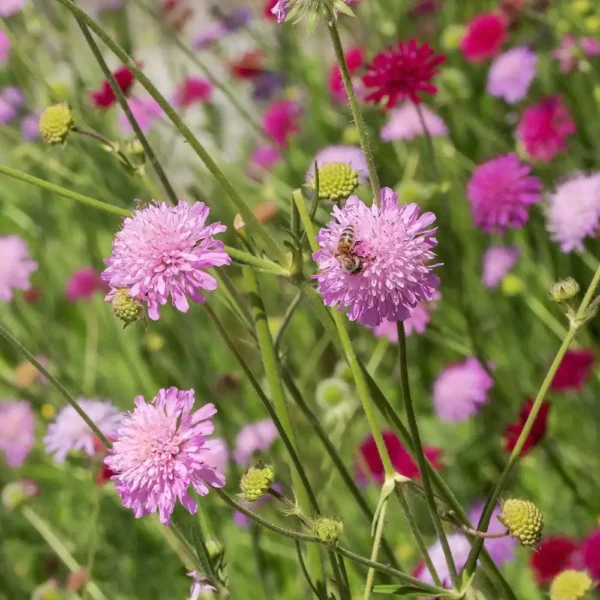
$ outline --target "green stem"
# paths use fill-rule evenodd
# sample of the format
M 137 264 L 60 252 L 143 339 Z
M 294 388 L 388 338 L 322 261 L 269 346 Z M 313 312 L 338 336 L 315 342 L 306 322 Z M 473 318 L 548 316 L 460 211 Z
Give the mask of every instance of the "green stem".
M 370 560 L 376 563 L 379 553 L 379 549 L 383 535 L 383 530 L 385 525 L 385 521 L 388 505 L 388 499 L 385 499 L 381 505 L 374 537 Z M 375 573 L 375 569 L 372 567 L 368 570 L 363 600 L 369 600 L 371 596 Z
M 369 138 L 366 126 L 354 89 L 345 59 L 341 40 L 335 18 L 332 17 L 328 26 L 337 61 L 341 72 L 342 79 L 358 134 L 361 146 L 365 156 L 373 195 L 373 200 L 376 205 L 380 205 L 381 191 L 374 158 L 370 145 Z
M 299 291 L 290 304 L 276 333 L 274 340 L 274 347 L 276 354 L 279 354 L 279 350 L 283 336 L 294 315 L 302 300 L 303 295 L 301 291 Z
M 86 565 L 86 569 L 87 575 L 82 594 L 83 598 L 82 600 L 86 600 L 88 595 L 91 595 L 89 588 L 92 576 L 94 564 L 98 546 L 99 539 L 98 530 L 98 526 L 101 498 L 101 487 L 96 486 L 94 502 L 92 513 L 90 531 L 88 545 L 88 551 Z
M 290 277 L 290 271 L 282 267 L 276 263 L 268 259 L 261 258 L 249 253 L 230 247 L 226 247 L 227 253 L 237 262 L 244 265 L 248 265 L 265 272 L 284 277 Z
M 78 126 L 72 127 L 72 132 L 76 133 L 82 136 L 88 137 L 95 140 L 108 147 L 112 153 L 116 154 L 131 171 L 135 171 L 135 167 L 127 155 L 117 148 L 113 142 L 101 134 L 95 131 L 81 128 Z

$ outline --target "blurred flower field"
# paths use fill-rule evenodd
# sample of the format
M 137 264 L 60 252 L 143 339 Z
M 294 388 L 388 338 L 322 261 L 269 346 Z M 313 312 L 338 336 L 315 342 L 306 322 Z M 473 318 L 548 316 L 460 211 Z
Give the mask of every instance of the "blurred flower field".
M 388 597 L 482 600 L 590 600 L 600 597 L 600 390 L 598 309 L 600 298 L 600 5 L 590 0 L 203 0 L 0 0 L 0 600 L 269 599 L 367 600 Z

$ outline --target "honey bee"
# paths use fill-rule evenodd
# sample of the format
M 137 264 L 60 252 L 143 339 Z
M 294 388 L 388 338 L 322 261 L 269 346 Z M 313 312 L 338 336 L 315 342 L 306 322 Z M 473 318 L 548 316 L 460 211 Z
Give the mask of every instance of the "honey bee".
M 347 226 L 342 232 L 338 240 L 336 251 L 334 255 L 342 267 L 350 274 L 358 274 L 364 269 L 364 260 L 353 252 L 355 244 L 354 237 L 354 228 L 351 226 Z

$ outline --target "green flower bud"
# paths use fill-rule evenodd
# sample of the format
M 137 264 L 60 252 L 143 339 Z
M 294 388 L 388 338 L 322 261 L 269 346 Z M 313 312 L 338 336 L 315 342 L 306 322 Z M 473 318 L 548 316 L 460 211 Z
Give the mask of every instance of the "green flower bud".
M 127 142 L 124 147 L 125 152 L 133 161 L 137 166 L 143 165 L 146 161 L 146 155 L 143 147 L 140 141 L 136 138 Z
M 260 465 L 255 467 L 250 467 L 246 473 L 242 477 L 240 483 L 240 494 L 242 498 L 248 502 L 254 502 L 267 493 L 269 488 L 273 482 L 275 474 L 274 468 L 269 465 Z
M 116 291 L 111 304 L 113 314 L 119 319 L 125 323 L 124 327 L 143 319 L 143 304 L 139 301 L 130 297 L 127 288 L 121 288 Z
M 575 297 L 578 293 L 580 288 L 578 283 L 571 277 L 555 282 L 551 287 L 549 291 L 549 298 L 555 302 L 560 303 L 567 302 Z
M 51 580 L 37 587 L 32 593 L 31 600 L 62 600 L 65 596 L 60 590 L 56 581 Z
M 316 401 L 321 407 L 326 408 L 338 405 L 351 395 L 351 390 L 349 385 L 344 380 L 335 377 L 331 377 L 320 381 L 316 389 Z
M 337 544 L 343 532 L 343 522 L 337 518 L 321 517 L 315 521 L 313 528 L 313 532 L 323 543 L 330 544 Z
M 509 499 L 502 504 L 502 510 L 498 519 L 508 530 L 511 537 L 518 539 L 522 546 L 536 546 L 540 541 L 542 536 L 544 525 L 544 519 L 542 513 L 532 502 L 518 499 Z
M 342 140 L 345 144 L 352 145 L 358 145 L 360 141 L 359 134 L 358 136 L 358 131 L 354 125 L 348 127 L 343 131 L 342 136 Z
M 334 371 L 334 376 L 343 380 L 347 383 L 352 386 L 354 385 L 354 378 L 350 367 L 347 362 L 343 361 L 339 361 L 336 365 Z
M 319 200 L 329 200 L 338 201 L 348 198 L 355 190 L 358 186 L 359 182 L 359 174 L 350 165 L 334 162 L 322 165 L 318 169 Z M 309 184 L 310 189 L 316 190 L 317 184 L 317 179 L 315 175 Z
M 15 508 L 28 498 L 36 494 L 38 491 L 37 485 L 31 480 L 22 480 L 8 483 L 3 489 L 0 497 L 2 506 L 7 510 L 11 510 Z
M 450 51 L 458 49 L 465 34 L 465 28 L 463 25 L 453 24 L 445 28 L 441 36 L 441 46 L 446 51 Z
M 55 144 L 64 143 L 69 133 L 75 124 L 70 106 L 65 103 L 51 106 L 45 109 L 41 115 L 39 121 L 39 131 L 42 138 L 47 144 Z
M 593 583 L 592 580 L 586 572 L 569 569 L 556 576 L 550 587 L 550 600 L 582 600 L 590 592 Z
M 506 296 L 516 296 L 520 294 L 525 288 L 525 284 L 521 278 L 509 272 L 502 280 L 500 285 L 502 293 Z

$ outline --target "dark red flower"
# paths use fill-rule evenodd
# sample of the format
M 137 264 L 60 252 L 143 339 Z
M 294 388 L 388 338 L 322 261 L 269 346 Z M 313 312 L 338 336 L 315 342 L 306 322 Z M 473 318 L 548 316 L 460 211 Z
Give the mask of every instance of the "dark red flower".
M 236 61 L 231 64 L 231 71 L 234 76 L 239 79 L 253 79 L 263 74 L 266 69 L 266 56 L 259 50 L 253 50 L 245 53 Z
M 594 354 L 588 349 L 582 348 L 578 349 L 568 350 L 563 358 L 551 383 L 551 389 L 555 391 L 563 391 L 572 389 L 579 390 L 583 388 L 585 382 L 589 376 L 595 360 Z
M 266 0 L 264 5 L 263 14 L 264 18 L 268 20 L 277 21 L 277 15 L 273 14 L 272 10 L 276 4 L 277 4 L 278 0 Z
M 109 482 L 115 474 L 111 469 L 102 463 L 102 464 L 96 473 L 95 478 L 95 482 L 97 486 L 101 486 Z
M 542 404 L 531 429 L 521 450 L 520 455 L 523 456 L 540 443 L 546 433 L 550 403 L 545 401 Z M 521 433 L 529 416 L 534 403 L 529 397 L 521 408 L 518 421 L 507 426 L 504 432 L 503 436 L 505 444 L 505 448 L 508 452 L 512 452 Z
M 530 565 L 534 573 L 538 585 L 543 585 L 552 581 L 556 575 L 572 566 L 573 561 L 579 548 L 579 544 L 570 538 L 561 536 L 552 536 L 544 539 L 535 552 L 531 553 Z
M 434 95 L 438 89 L 430 83 L 432 79 L 437 73 L 436 68 L 446 60 L 444 55 L 436 55 L 429 45 L 425 43 L 419 46 L 416 40 L 412 39 L 407 43 L 400 42 L 396 47 L 391 47 L 376 56 L 368 67 L 368 73 L 362 77 L 365 87 L 374 89 L 364 100 L 379 103 L 384 100 L 387 108 L 393 108 L 399 101 L 408 97 L 414 104 L 422 101 L 417 94 L 423 91 Z
M 42 294 L 41 288 L 37 287 L 33 287 L 23 292 L 23 297 L 24 301 L 28 304 L 35 304 L 39 300 Z
M 356 478 L 359 483 L 366 484 L 371 478 L 378 483 L 383 483 L 385 475 L 384 468 L 373 436 L 369 435 L 359 447 L 359 455 L 356 461 Z M 420 473 L 417 465 L 393 431 L 383 431 L 383 438 L 393 466 L 399 474 L 412 479 L 420 479 Z M 440 469 L 441 450 L 431 447 L 424 447 L 426 456 L 436 470 Z M 368 468 L 368 474 L 364 471 Z
M 213 87 L 209 80 L 195 77 L 187 77 L 176 89 L 174 100 L 174 104 L 178 107 L 188 108 L 191 104 L 206 102 L 210 101 L 213 91 Z
M 592 578 L 597 581 L 600 580 L 600 527 L 591 533 L 583 542 L 582 554 L 583 562 L 587 571 Z
M 477 16 L 469 22 L 466 33 L 461 42 L 461 49 L 466 59 L 472 62 L 481 62 L 498 54 L 501 47 L 508 37 L 508 21 L 504 16 L 496 13 L 484 13 Z
M 115 103 L 116 99 L 115 95 L 108 81 L 104 80 L 99 90 L 93 91 L 89 94 L 96 108 L 107 109 Z M 135 80 L 134 75 L 128 67 L 122 66 L 112 74 L 123 94 L 127 96 Z
M 343 83 L 339 66 L 336 62 L 331 68 L 328 81 L 328 87 L 331 94 L 336 101 L 343 102 L 346 100 L 346 94 Z M 361 47 L 352 47 L 347 49 L 344 55 L 346 64 L 351 77 L 362 67 L 364 59 L 364 49 Z

